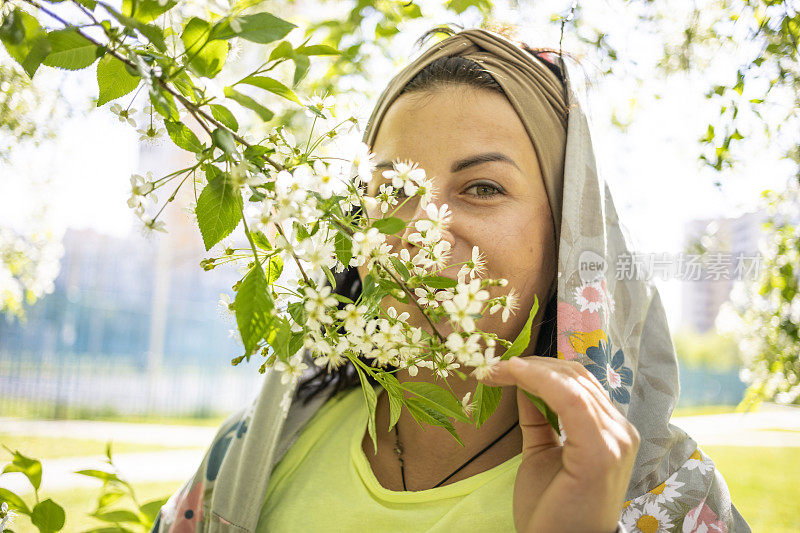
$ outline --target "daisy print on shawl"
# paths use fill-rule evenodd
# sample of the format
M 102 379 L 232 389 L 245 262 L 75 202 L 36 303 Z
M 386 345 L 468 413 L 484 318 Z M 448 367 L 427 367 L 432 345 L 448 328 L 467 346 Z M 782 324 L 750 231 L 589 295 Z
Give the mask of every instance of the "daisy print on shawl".
M 698 447 L 693 453 L 687 461 L 684 466 L 686 469 L 691 470 L 698 469 L 703 476 L 710 471 L 714 469 L 713 463 L 706 461 L 702 456 Z
M 670 533 L 675 526 L 669 513 L 655 502 L 650 501 L 646 503 L 641 507 L 632 505 L 628 506 L 621 516 L 621 520 L 626 530 L 632 533 Z
M 623 351 L 619 348 L 612 358 L 610 343 L 601 339 L 599 345 L 590 347 L 586 350 L 586 354 L 592 362 L 585 366 L 591 372 L 609 392 L 612 400 L 622 404 L 627 404 L 631 401 L 628 389 L 633 383 L 633 371 L 624 365 L 625 359 Z
M 681 496 L 679 489 L 685 485 L 685 483 L 677 481 L 678 472 L 676 472 L 671 476 L 667 480 L 648 492 L 645 496 L 650 501 L 660 505 L 667 503 L 672 503 Z

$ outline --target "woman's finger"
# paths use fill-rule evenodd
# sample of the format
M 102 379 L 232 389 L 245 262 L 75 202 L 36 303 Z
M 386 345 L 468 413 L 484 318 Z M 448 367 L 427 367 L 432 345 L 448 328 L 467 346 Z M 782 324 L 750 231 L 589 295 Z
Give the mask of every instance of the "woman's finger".
M 507 361 L 501 361 L 493 368 L 490 379 L 492 383 L 500 385 L 514 385 L 542 398 L 559 416 L 572 444 L 596 445 L 605 438 L 603 432 L 614 426 L 615 433 L 621 429 L 615 419 L 607 412 L 598 399 L 596 388 L 586 379 L 577 380 L 570 372 L 565 371 L 565 367 L 541 361 L 542 358 L 531 358 L 527 361 L 515 357 Z
M 584 385 L 595 397 L 599 405 L 611 418 L 624 426 L 631 426 L 626 417 L 613 405 L 610 399 L 609 394 L 594 374 L 587 370 L 583 365 L 576 361 L 569 361 L 545 357 L 530 356 L 531 358 L 535 357 L 539 364 L 549 364 L 572 376 Z M 528 360 L 528 357 L 524 357 L 523 360 Z

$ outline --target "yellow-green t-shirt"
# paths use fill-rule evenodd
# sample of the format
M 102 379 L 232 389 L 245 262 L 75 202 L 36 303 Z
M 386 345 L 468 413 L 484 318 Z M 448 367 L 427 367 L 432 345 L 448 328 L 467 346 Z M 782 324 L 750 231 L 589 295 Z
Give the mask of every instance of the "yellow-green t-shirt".
M 361 446 L 366 427 L 368 412 L 361 388 L 357 387 L 331 398 L 310 420 L 291 447 L 273 470 L 266 492 L 256 532 L 341 531 L 441 532 L 464 531 L 514 531 L 513 516 L 513 490 L 516 473 L 521 460 L 520 454 L 484 472 L 443 486 L 421 491 L 392 491 L 381 486 L 374 474 Z

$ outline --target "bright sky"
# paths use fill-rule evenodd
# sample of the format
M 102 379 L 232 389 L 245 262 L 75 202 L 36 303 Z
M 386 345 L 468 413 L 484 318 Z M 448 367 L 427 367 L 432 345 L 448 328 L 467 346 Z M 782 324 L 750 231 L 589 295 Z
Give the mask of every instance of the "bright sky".
M 638 244 L 639 252 L 678 252 L 683 245 L 683 225 L 690 219 L 717 216 L 733 216 L 755 208 L 760 190 L 783 184 L 792 166 L 779 160 L 778 150 L 764 141 L 743 154 L 744 163 L 735 171 L 721 176 L 724 188 L 721 192 L 713 186 L 714 174 L 699 167 L 697 140 L 709 120 L 708 105 L 702 94 L 707 82 L 689 79 L 671 79 L 668 85 L 656 80 L 638 90 L 628 78 L 606 79 L 590 97 L 594 145 L 601 174 L 610 184 L 618 212 Z M 24 224 L 30 215 L 42 212 L 42 190 L 49 190 L 44 197 L 50 221 L 57 228 L 90 228 L 120 237 L 132 230 L 135 219 L 126 205 L 130 174 L 139 170 L 138 134 L 104 108 L 79 113 L 63 125 L 59 138 L 39 149 L 20 149 L 11 168 L 0 167 L 0 224 Z M 36 83 L 56 84 L 68 77 L 68 96 L 79 106 L 87 94 L 97 94 L 94 70 L 62 73 L 43 66 Z M 556 24 L 529 22 L 545 20 L 540 12 L 524 11 L 520 19 L 525 28 L 532 27 L 522 36 L 532 45 L 557 45 Z M 680 316 L 680 283 L 657 281 L 672 326 L 676 327 Z M 626 133 L 609 126 L 606 119 L 614 108 L 625 117 L 632 95 L 639 95 L 638 108 Z M 408 25 L 407 50 L 397 54 L 402 58 L 410 57 L 413 40 L 434 24 L 429 20 Z M 640 54 L 656 54 L 644 42 L 628 44 Z M 468 26 L 474 24 L 475 13 L 468 13 L 461 21 Z M 541 41 L 528 38 L 527 34 L 542 36 Z M 402 63 L 387 70 L 389 77 Z

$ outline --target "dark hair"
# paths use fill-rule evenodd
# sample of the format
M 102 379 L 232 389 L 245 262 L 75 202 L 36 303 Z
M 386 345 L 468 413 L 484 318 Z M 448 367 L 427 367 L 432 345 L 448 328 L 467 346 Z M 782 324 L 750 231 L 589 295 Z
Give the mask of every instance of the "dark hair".
M 406 85 L 400 93 L 418 93 L 455 84 L 479 88 L 505 94 L 504 90 L 491 74 L 475 61 L 459 56 L 446 56 L 433 61 L 420 71 Z M 344 390 L 358 386 L 361 382 L 353 365 L 349 361 L 331 373 L 324 367 L 301 379 L 296 394 L 305 403 L 330 386 L 332 395 Z M 546 304 L 534 354 L 557 358 L 556 345 L 556 321 L 557 295 L 555 293 Z M 363 287 L 356 267 L 347 267 L 343 272 L 334 274 L 335 286 L 333 292 L 347 297 L 354 301 L 360 296 Z M 534 49 L 523 43 L 518 43 L 524 49 L 539 59 L 564 83 L 564 78 L 561 67 L 555 63 L 552 54 L 560 54 L 556 50 L 544 48 Z M 424 33 L 417 42 L 417 46 L 421 46 L 431 36 L 442 33 L 453 36 L 457 31 L 447 26 L 439 26 Z M 361 210 L 358 206 L 348 214 L 358 216 Z M 507 34 L 507 30 L 492 30 L 502 34 Z M 346 305 L 339 301 L 338 308 L 343 309 Z

